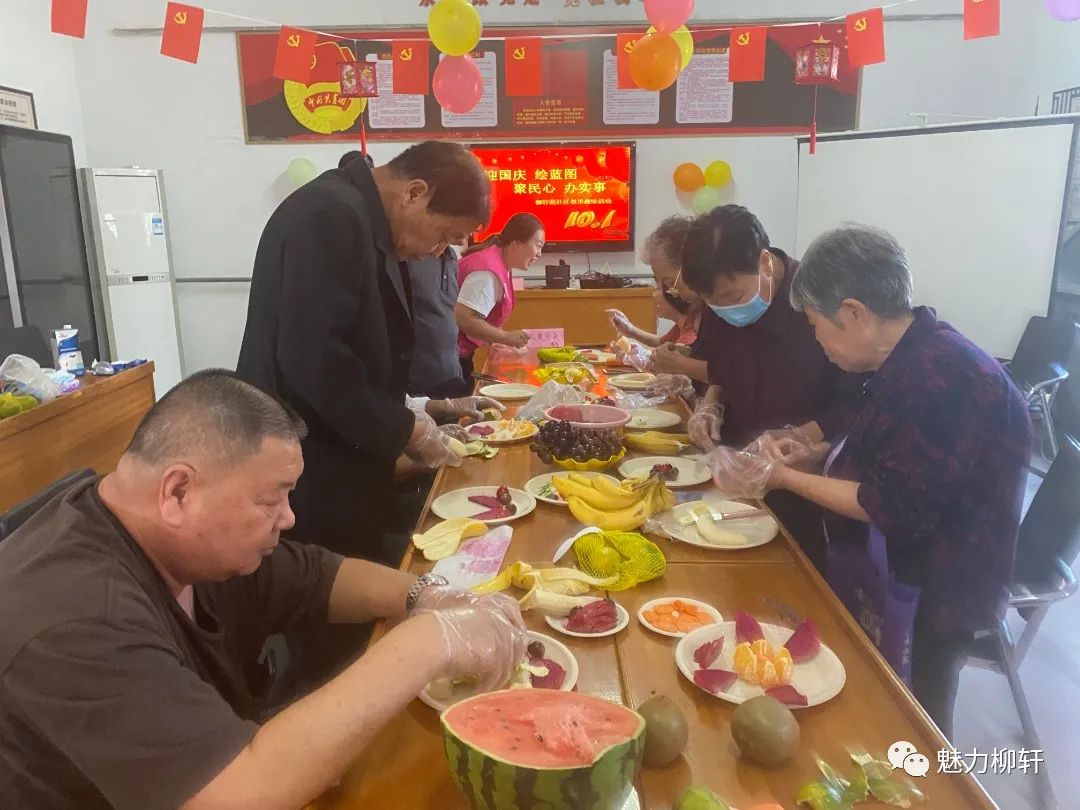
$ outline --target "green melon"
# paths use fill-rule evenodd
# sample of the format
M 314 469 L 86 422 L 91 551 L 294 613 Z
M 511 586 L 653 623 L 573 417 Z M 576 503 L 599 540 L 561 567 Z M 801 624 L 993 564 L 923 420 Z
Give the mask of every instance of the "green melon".
M 474 696 L 450 707 L 441 715 L 445 749 L 452 777 L 474 810 L 607 810 L 621 807 L 632 789 L 644 751 L 645 721 L 639 714 L 625 707 L 589 695 L 546 689 L 514 689 Z

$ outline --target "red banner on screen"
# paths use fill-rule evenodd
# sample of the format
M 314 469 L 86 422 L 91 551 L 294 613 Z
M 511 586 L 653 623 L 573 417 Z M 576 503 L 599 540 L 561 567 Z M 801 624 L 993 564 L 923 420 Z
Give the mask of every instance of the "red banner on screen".
M 584 145 L 558 146 L 473 146 L 472 150 L 482 163 L 492 184 L 493 214 L 489 227 L 475 236 L 478 241 L 499 230 L 514 213 L 524 212 L 535 214 L 545 225 L 545 241 L 552 246 L 598 250 L 632 250 L 632 216 L 633 148 L 629 145 Z

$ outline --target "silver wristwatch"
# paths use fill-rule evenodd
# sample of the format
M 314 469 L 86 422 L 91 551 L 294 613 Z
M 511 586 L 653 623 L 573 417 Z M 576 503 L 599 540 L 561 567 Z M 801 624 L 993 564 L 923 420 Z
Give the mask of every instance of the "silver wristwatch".
M 407 593 L 405 606 L 407 613 L 411 613 L 415 608 L 422 592 L 427 588 L 433 586 L 445 586 L 449 585 L 448 579 L 444 576 L 428 572 L 420 575 L 416 580 Z

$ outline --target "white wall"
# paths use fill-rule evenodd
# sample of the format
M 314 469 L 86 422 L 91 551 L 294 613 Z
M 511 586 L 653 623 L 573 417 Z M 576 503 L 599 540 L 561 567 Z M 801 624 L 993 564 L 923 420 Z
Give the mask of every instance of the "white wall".
M 39 129 L 72 136 L 76 163 L 85 164 L 86 154 L 83 119 L 78 85 L 76 81 L 75 52 L 82 43 L 70 38 L 53 35 L 50 30 L 50 4 L 41 0 L 5 0 L 0 7 L 0 32 L 3 38 L 0 47 L 0 85 L 33 92 Z
M 84 103 L 88 160 L 93 166 L 138 165 L 165 169 L 177 275 L 181 277 L 248 276 L 258 237 L 269 214 L 290 189 L 282 173 L 290 159 L 305 155 L 323 169 L 334 166 L 346 145 L 244 145 L 235 37 L 209 31 L 204 37 L 199 65 L 193 66 L 160 57 L 158 36 L 115 36 L 113 27 L 161 26 L 163 0 L 95 0 L 86 42 L 75 44 L 78 84 Z M 912 125 L 909 112 L 997 117 L 1032 114 L 1039 93 L 1080 83 L 1080 24 L 1065 26 L 1046 19 L 1038 3 L 1006 0 L 1002 38 L 964 43 L 958 21 L 891 22 L 887 26 L 888 62 L 866 69 L 860 109 L 861 128 Z M 689 209 L 680 205 L 670 181 L 671 169 L 682 160 L 728 159 L 734 169 L 733 198 L 759 212 L 778 246 L 794 244 L 795 151 L 774 138 L 638 139 L 637 230 L 639 241 L 663 215 Z M 245 285 L 181 284 L 179 302 L 188 371 L 209 365 L 234 364 L 246 306 Z M 342 2 L 338 0 L 216 0 L 215 7 L 273 20 L 318 26 L 399 23 L 421 25 L 427 12 L 414 0 Z M 494 0 L 480 11 L 487 23 L 577 21 L 633 22 L 645 19 L 641 4 L 565 7 L 562 0 L 541 0 L 541 7 L 500 7 Z M 698 2 L 698 20 L 724 15 L 728 19 L 791 15 L 793 5 L 785 0 L 731 0 L 723 4 Z M 850 1 L 803 0 L 799 15 L 830 15 L 852 10 Z M 47 2 L 18 0 L 28 10 L 23 27 L 48 32 Z M 925 0 L 899 10 L 911 13 L 955 13 L 960 7 L 951 0 Z M 627 271 L 635 262 L 632 254 L 592 254 L 593 268 L 607 260 L 613 270 Z M 405 146 L 372 144 L 373 158 L 381 162 Z M 228 20 L 208 15 L 208 26 L 231 24 Z M 582 256 L 570 258 L 580 268 Z

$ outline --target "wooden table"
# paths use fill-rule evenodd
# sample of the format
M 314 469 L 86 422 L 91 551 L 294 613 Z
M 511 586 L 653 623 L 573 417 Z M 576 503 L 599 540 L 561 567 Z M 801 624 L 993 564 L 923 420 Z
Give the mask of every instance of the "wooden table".
M 0 422 L 0 512 L 26 499 L 65 475 L 81 468 L 90 468 L 99 473 L 111 472 L 128 444 L 139 422 L 155 401 L 153 380 L 154 364 L 150 362 L 109 377 L 82 376 L 80 389 Z
M 842 693 L 823 705 L 797 711 L 802 740 L 795 758 L 780 768 L 765 769 L 740 759 L 729 729 L 733 705 L 705 694 L 683 678 L 674 664 L 675 641 L 646 631 L 636 620 L 616 636 L 600 639 L 559 638 L 573 651 L 582 672 L 576 689 L 635 707 L 654 694 L 666 694 L 682 708 L 690 723 L 690 740 L 682 758 L 666 769 L 643 768 L 631 807 L 665 810 L 687 785 L 704 784 L 743 810 L 759 802 L 774 801 L 792 809 L 798 788 L 819 776 L 815 761 L 819 756 L 845 772 L 853 770 L 847 750 L 867 750 L 881 757 L 895 740 L 909 741 L 932 761 L 931 774 L 919 781 L 929 808 L 991 808 L 996 806 L 971 775 L 936 774 L 937 753 L 947 742 L 859 628 L 785 530 L 768 545 L 737 552 L 710 551 L 657 539 L 670 564 L 662 578 L 613 595 L 633 616 L 641 603 L 657 596 L 680 595 L 700 598 L 729 616 L 742 609 L 779 624 L 777 599 L 786 608 L 814 621 L 823 639 L 843 661 L 848 679 Z M 378 736 L 378 741 L 357 761 L 341 784 L 315 804 L 317 810 L 408 809 L 458 810 L 467 806 L 453 785 L 444 758 L 437 714 L 416 700 Z M 468 460 L 460 468 L 443 470 L 437 477 L 429 499 L 462 486 L 505 483 L 519 488 L 530 476 L 549 470 L 524 445 L 504 447 L 493 461 Z M 550 563 L 555 547 L 581 526 L 564 508 L 539 503 L 536 512 L 509 524 L 515 530 L 506 562 Z M 527 379 L 532 364 L 487 368 L 490 374 L 519 381 Z M 410 550 L 401 567 L 418 573 L 432 566 Z M 530 628 L 553 633 L 538 615 L 525 614 Z M 436 520 L 425 508 L 420 524 L 425 528 Z
M 527 289 L 516 291 L 514 310 L 503 328 L 509 330 L 532 328 L 564 328 L 566 344 L 583 345 L 606 343 L 615 336 L 605 311 L 609 308 L 621 309 L 636 326 L 649 331 L 655 331 L 657 322 L 653 297 L 656 290 L 652 286 L 620 289 L 567 289 L 563 290 Z

